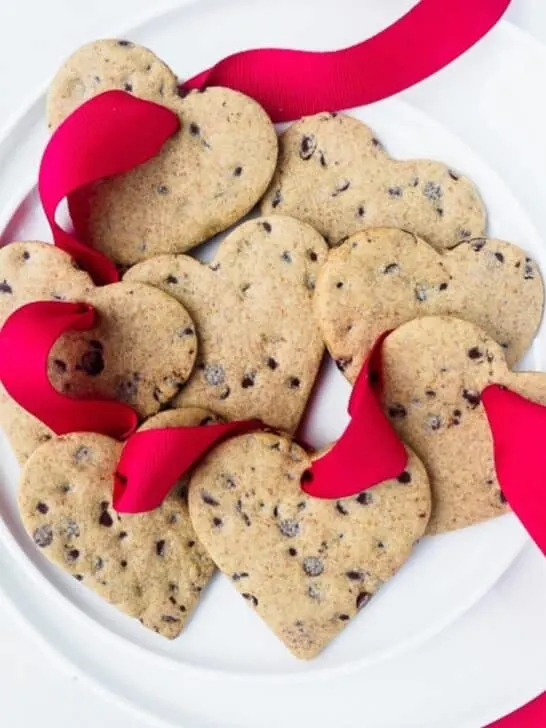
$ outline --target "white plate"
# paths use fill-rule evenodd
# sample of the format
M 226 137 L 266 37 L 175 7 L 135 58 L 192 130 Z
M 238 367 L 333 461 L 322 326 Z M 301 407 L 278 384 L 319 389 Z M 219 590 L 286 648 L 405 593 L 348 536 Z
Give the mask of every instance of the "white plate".
M 28 542 L 19 523 L 14 502 L 14 462 L 4 446 L 2 453 L 2 488 L 0 507 L 4 520 L 0 535 L 7 548 L 1 552 L 0 585 L 47 639 L 84 670 L 145 709 L 179 724 L 196 710 L 212 722 L 227 720 L 229 711 L 220 699 L 212 702 L 202 699 L 203 680 L 226 692 L 224 700 L 247 688 L 256 695 L 276 689 L 276 709 L 285 704 L 296 709 L 295 685 L 302 696 L 312 690 L 314 679 L 327 677 L 330 681 L 348 672 L 369 673 L 364 668 L 413 645 L 445 626 L 488 589 L 517 553 L 526 536 L 511 515 L 460 533 L 424 541 L 406 568 L 323 655 L 311 664 L 296 663 L 222 579 L 216 579 L 186 633 L 174 643 L 166 643 L 124 618 L 47 564 Z M 230 51 L 253 45 L 305 45 L 309 5 L 290 2 L 290 25 L 285 23 L 280 1 L 274 7 L 259 4 L 209 2 L 183 8 L 147 23 L 130 36 L 151 46 L 176 69 L 188 75 Z M 491 215 L 490 233 L 519 242 L 544 265 L 542 243 L 512 194 L 485 164 L 449 132 L 415 110 L 391 100 L 364 110 L 359 116 L 371 124 L 396 156 L 438 156 L 471 176 L 480 186 Z M 37 209 L 35 193 L 27 194 L 35 178 L 40 151 L 46 139 L 40 101 L 7 133 L 0 149 L 0 227 L 5 227 L 4 239 L 43 237 L 47 231 Z M 365 35 L 365 16 L 347 0 L 347 13 L 356 23 L 336 24 L 341 3 L 316 2 L 313 6 L 313 45 L 327 47 L 355 41 Z M 317 445 L 338 435 L 343 426 L 347 387 L 340 375 L 331 369 L 330 399 L 317 402 L 306 439 Z M 255 725 L 255 701 L 246 697 L 247 713 L 237 704 L 237 725 Z M 388 705 L 373 725 L 396 725 L 396 706 Z M 172 701 L 174 685 L 195 685 L 180 701 Z M 315 699 L 306 712 L 316 726 L 328 724 L 319 716 Z M 535 345 L 528 362 L 534 369 L 542 366 L 539 347 Z M 276 725 L 273 709 L 261 717 L 260 724 Z M 123 678 L 112 668 L 114 662 L 123 668 Z M 192 43 L 191 38 L 206 38 L 207 44 Z

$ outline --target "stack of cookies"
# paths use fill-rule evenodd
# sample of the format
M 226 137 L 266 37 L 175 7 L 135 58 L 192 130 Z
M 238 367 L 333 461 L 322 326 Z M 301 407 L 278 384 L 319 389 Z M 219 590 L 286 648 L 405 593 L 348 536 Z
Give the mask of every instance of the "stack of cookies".
M 233 437 L 212 450 L 153 513 L 117 514 L 112 505 L 112 477 L 124 445 L 103 435 L 80 432 L 58 437 L 0 389 L 0 420 L 22 466 L 19 500 L 22 520 L 31 538 L 44 555 L 127 614 L 164 637 L 175 638 L 182 629 L 217 567 L 248 603 L 298 658 L 313 658 L 402 566 L 421 536 L 463 528 L 508 511 L 495 471 L 491 437 L 480 394 L 489 383 L 503 384 L 533 400 L 546 403 L 546 375 L 511 371 L 533 340 L 542 316 L 545 290 L 537 265 L 516 244 L 486 237 L 486 215 L 477 189 L 461 173 L 433 160 L 394 161 L 368 126 L 346 114 L 323 113 L 297 121 L 278 138 L 270 119 L 254 100 L 222 87 L 181 95 L 175 74 L 152 52 L 128 41 L 102 40 L 81 48 L 62 66 L 50 88 L 47 111 L 51 131 L 85 100 L 114 88 L 164 105 L 178 115 L 181 128 L 152 160 L 127 173 L 78 191 L 69 202 L 77 235 L 113 260 L 123 273 L 122 282 L 99 287 L 62 250 L 41 242 L 15 242 L 0 250 L 0 326 L 17 307 L 38 300 L 84 301 L 96 307 L 99 321 L 93 331 L 64 334 L 49 355 L 49 376 L 56 389 L 72 397 L 101 396 L 130 404 L 139 415 L 142 429 L 209 425 L 219 421 L 259 418 L 271 429 Z M 384 408 L 408 449 L 408 465 L 399 477 L 340 500 L 315 499 L 301 491 L 300 479 L 314 457 L 293 440 L 326 351 L 352 384 L 375 340 L 386 330 L 394 330 L 384 342 Z M 191 254 L 197 246 L 230 227 L 213 260 L 203 263 Z

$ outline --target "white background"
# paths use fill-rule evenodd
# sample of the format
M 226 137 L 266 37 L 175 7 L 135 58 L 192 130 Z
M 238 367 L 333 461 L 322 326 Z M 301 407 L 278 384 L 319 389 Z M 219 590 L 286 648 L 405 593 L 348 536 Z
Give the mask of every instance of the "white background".
M 170 0 L 149 0 L 0 0 L 0 129 L 45 85 L 65 56 L 82 43 L 97 37 L 114 34 L 157 8 L 174 5 Z M 542 622 L 546 613 L 546 562 L 536 549 L 530 546 L 484 600 L 448 631 L 431 641 L 417 652 L 405 658 L 408 664 L 408 680 L 421 685 L 437 648 L 453 657 L 453 690 L 457 691 L 459 670 L 476 670 L 476 680 L 480 680 L 480 654 L 498 653 L 500 669 L 497 690 L 490 688 L 486 697 L 491 705 L 502 705 L 511 684 L 527 699 L 546 687 L 546 673 L 539 674 L 540 663 L 537 659 L 537 679 L 531 684 L 518 685 L 518 667 L 507 663 L 504 672 L 501 665 L 513 646 L 532 665 L 543 645 L 536 638 L 536 625 Z M 122 728 L 143 728 L 149 724 L 110 702 L 83 678 L 58 660 L 34 638 L 5 605 L 0 602 L 0 723 L 6 728 L 51 728 L 95 728 L 99 726 Z M 514 0 L 508 18 L 546 43 L 546 3 L 542 0 Z M 390 0 L 393 20 L 415 3 L 408 0 Z M 507 623 L 518 626 L 507 632 Z

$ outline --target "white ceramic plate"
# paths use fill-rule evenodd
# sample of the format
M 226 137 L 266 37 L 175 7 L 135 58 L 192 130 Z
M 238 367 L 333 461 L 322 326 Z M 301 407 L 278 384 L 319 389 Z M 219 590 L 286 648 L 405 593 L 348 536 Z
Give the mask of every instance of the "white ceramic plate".
M 197 695 L 206 682 L 234 697 L 242 688 L 254 695 L 276 689 L 276 706 L 295 705 L 294 686 L 300 696 L 311 690 L 315 679 L 338 680 L 349 672 L 365 673 L 380 659 L 395 656 L 446 626 L 487 590 L 516 555 L 527 537 L 512 515 L 456 534 L 424 540 L 407 566 L 323 655 L 309 665 L 295 662 L 222 578 L 215 579 L 185 634 L 170 644 L 132 623 L 45 562 L 28 541 L 18 519 L 15 504 L 16 466 L 4 442 L 1 449 L 0 537 L 7 548 L 0 551 L 0 584 L 8 596 L 33 622 L 40 633 L 83 670 L 144 709 L 178 725 L 196 711 L 216 725 L 229 719 L 221 700 L 207 701 Z M 150 21 L 129 36 L 150 46 L 179 72 L 188 75 L 225 54 L 250 45 L 307 45 L 308 3 L 290 1 L 290 24 L 285 23 L 288 0 L 272 7 L 262 3 L 222 3 L 218 0 L 184 7 Z M 395 156 L 427 156 L 440 158 L 470 175 L 481 189 L 491 216 L 489 234 L 517 241 L 544 265 L 542 243 L 515 197 L 486 164 L 444 127 L 401 101 L 388 101 L 360 111 L 359 117 L 372 125 Z M 42 238 L 48 234 L 32 187 L 46 136 L 40 99 L 0 142 L 0 226 L 3 240 Z M 326 1 L 313 4 L 313 47 L 333 47 L 358 40 L 365 35 L 366 18 L 350 0 L 338 1 L 335 9 Z M 348 387 L 339 374 L 330 367 L 308 422 L 306 439 L 317 446 L 337 436 L 344 426 Z M 544 327 L 526 362 L 531 368 L 542 368 Z M 254 700 L 247 700 L 247 714 L 239 703 L 237 725 L 256 725 Z M 396 725 L 396 705 L 388 706 L 372 725 Z M 316 701 L 307 708 L 314 725 L 325 725 L 325 714 L 314 709 Z M 197 686 L 173 702 L 173 684 Z M 260 725 L 276 725 L 273 710 L 260 716 Z M 339 24 L 340 4 L 355 22 Z M 464 112 L 479 123 L 471 108 Z M 123 678 L 112 666 L 123 666 Z M 461 86 L 460 76 L 452 81 Z

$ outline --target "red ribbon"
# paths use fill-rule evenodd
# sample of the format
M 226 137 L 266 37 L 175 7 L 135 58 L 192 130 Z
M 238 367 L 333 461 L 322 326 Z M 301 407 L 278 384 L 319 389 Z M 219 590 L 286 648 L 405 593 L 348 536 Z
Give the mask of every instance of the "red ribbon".
M 39 195 L 56 245 L 72 256 L 75 261 L 92 276 L 97 285 L 119 281 L 119 274 L 113 262 L 106 256 L 63 230 L 56 221 L 56 212 L 61 201 L 77 190 L 105 178 L 126 172 L 156 156 L 167 139 L 179 129 L 179 120 L 176 114 L 165 107 L 121 91 L 109 91 L 91 99 L 80 106 L 57 128 L 46 147 L 40 166 L 38 185 Z
M 445 67 L 481 39 L 500 19 L 510 4 L 510 0 L 422 0 L 396 22 L 370 39 L 345 49 L 328 52 L 315 52 L 279 49 L 258 49 L 233 54 L 184 83 L 181 88 L 188 90 L 213 86 L 225 86 L 243 92 L 257 100 L 277 123 L 326 110 L 345 109 L 375 102 L 407 89 Z
M 94 308 L 88 304 L 53 301 L 49 302 L 41 301 L 27 304 L 13 312 L 0 330 L 0 380 L 9 395 L 22 407 L 40 420 L 58 435 L 76 431 L 98 432 L 123 440 L 135 431 L 138 421 L 137 415 L 132 408 L 119 402 L 100 399 L 74 399 L 62 394 L 53 387 L 48 376 L 48 356 L 56 340 L 66 331 L 87 331 L 95 325 L 96 315 Z

